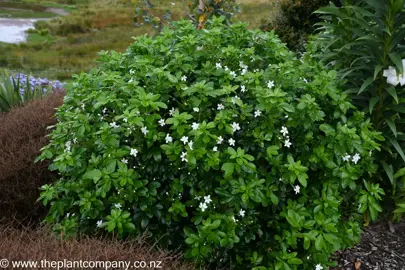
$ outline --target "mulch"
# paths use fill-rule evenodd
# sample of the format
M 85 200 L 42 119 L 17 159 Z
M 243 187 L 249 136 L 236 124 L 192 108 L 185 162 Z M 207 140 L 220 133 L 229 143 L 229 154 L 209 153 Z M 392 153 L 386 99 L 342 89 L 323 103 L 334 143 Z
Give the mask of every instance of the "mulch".
M 352 248 L 337 252 L 335 255 L 335 259 L 338 263 L 338 267 L 331 268 L 331 270 L 405 270 L 405 222 L 394 224 L 385 222 L 378 224 L 369 226 L 364 228 L 360 243 Z

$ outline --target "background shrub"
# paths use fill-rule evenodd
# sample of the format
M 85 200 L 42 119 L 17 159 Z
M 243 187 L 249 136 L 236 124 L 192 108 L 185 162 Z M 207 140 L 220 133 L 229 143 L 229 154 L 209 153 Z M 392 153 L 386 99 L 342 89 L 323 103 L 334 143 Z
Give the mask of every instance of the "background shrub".
M 294 0 L 280 0 L 275 4 L 279 6 L 279 11 L 271 20 L 263 22 L 261 29 L 265 31 L 269 31 L 274 29 L 277 34 L 284 43 L 286 43 L 289 48 L 296 51 L 304 51 L 308 37 L 315 30 L 314 25 L 315 23 L 319 22 L 319 18 L 314 12 L 320 8 L 326 6 L 331 2 L 339 6 L 341 1 L 339 0 L 302 0 L 298 1 Z
M 0 223 L 15 218 L 25 222 L 31 219 L 36 219 L 45 213 L 44 208 L 39 204 L 35 204 L 39 194 L 39 189 L 43 184 L 51 182 L 55 175 L 47 170 L 49 162 L 43 162 L 34 164 L 34 159 L 38 155 L 41 148 L 46 145 L 49 141 L 46 136 L 49 132 L 47 127 L 56 123 L 56 119 L 52 118 L 56 108 L 63 103 L 63 92 L 56 92 L 46 97 L 29 102 L 23 107 L 14 108 L 9 113 L 0 113 L 0 189 L 1 193 L 0 204 Z
M 384 134 L 385 140 L 382 151 L 378 158 L 381 168 L 373 181 L 380 182 L 390 194 L 386 201 L 387 212 L 391 212 L 395 204 L 392 202 L 398 203 L 397 215 L 405 212 L 405 120 L 405 92 L 403 84 L 405 56 L 404 49 L 405 26 L 403 23 L 405 19 L 404 1 L 389 0 L 387 1 L 346 1 L 345 5 L 340 8 L 333 6 L 326 7 L 317 11 L 321 16 L 324 22 L 318 24 L 320 34 L 311 46 L 312 54 L 332 69 L 338 70 L 338 77 L 358 108 L 370 115 L 374 127 Z M 366 221 L 370 218 L 366 215 Z
M 51 207 L 46 219 L 65 235 L 81 232 L 108 231 L 123 236 L 142 233 L 146 228 L 165 245 L 172 247 L 185 246 L 187 257 L 222 266 L 245 269 L 313 269 L 315 265 L 331 265 L 328 259 L 331 253 L 354 243 L 359 239 L 360 225 L 356 220 L 360 204 L 380 210 L 378 202 L 383 191 L 379 187 L 364 181 L 376 171 L 371 151 L 379 149 L 377 141 L 382 136 L 371 129 L 371 124 L 350 103 L 335 85 L 335 71 L 326 72 L 316 64 L 310 65 L 295 58 L 272 32 L 248 31 L 245 24 L 239 23 L 224 28 L 222 16 L 211 21 L 204 30 L 199 31 L 190 22 L 180 21 L 165 29 L 155 38 L 140 36 L 124 53 L 104 52 L 100 55 L 100 68 L 78 75 L 57 115 L 59 121 L 39 159 L 53 160 L 49 168 L 61 174 L 60 181 L 42 188 L 41 200 Z

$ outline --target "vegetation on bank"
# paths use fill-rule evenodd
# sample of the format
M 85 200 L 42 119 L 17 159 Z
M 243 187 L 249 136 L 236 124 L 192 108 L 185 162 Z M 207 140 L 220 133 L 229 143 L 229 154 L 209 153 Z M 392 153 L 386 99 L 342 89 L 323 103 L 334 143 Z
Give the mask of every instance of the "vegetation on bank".
M 88 70 L 96 65 L 94 61 L 99 51 L 104 50 L 124 51 L 134 40 L 133 38 L 144 34 L 154 35 L 156 31 L 149 25 L 135 26 L 134 22 L 135 10 L 134 6 L 128 1 L 102 0 L 98 1 L 77 1 L 75 8 L 70 10 L 71 14 L 46 22 L 37 22 L 36 27 L 37 31 L 31 31 L 27 43 L 17 44 L 0 44 L 0 51 L 5 52 L 0 55 L 0 66 L 16 70 L 31 72 L 37 76 L 63 80 L 70 79 L 72 74 Z M 272 14 L 273 8 L 264 0 L 249 0 L 241 4 L 242 12 L 235 17 L 251 23 L 250 28 L 257 28 L 261 20 Z M 151 9 L 156 16 L 165 14 L 166 7 L 170 7 L 173 21 L 186 16 L 185 8 L 181 0 L 161 0 L 155 2 L 156 6 Z M 27 3 L 36 3 L 36 5 L 65 5 L 71 1 L 31 1 Z M 45 28 L 46 32 L 40 33 Z

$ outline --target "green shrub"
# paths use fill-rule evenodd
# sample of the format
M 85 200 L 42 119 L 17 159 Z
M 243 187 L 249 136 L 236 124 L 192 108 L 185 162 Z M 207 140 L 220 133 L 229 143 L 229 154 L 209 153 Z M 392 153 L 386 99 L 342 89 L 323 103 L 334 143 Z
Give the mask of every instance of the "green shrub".
M 326 22 L 319 23 L 320 36 L 315 39 L 314 51 L 318 50 L 318 58 L 333 69 L 337 69 L 339 79 L 343 82 L 357 107 L 370 115 L 374 127 L 384 134 L 385 140 L 383 151 L 377 156 L 382 168 L 374 181 L 383 183 L 384 189 L 389 190 L 392 198 L 387 204 L 392 210 L 393 202 L 405 204 L 405 120 L 405 91 L 403 87 L 404 61 L 405 55 L 404 51 L 405 21 L 404 0 L 390 0 L 388 1 L 348 1 L 344 7 L 340 8 L 332 6 L 321 9 L 318 12 Z M 405 212 L 399 208 L 396 213 Z
M 261 27 L 262 30 L 268 31 L 274 29 L 275 31 L 282 41 L 286 43 L 289 48 L 298 51 L 304 51 L 308 36 L 315 30 L 314 25 L 320 19 L 313 13 L 318 9 L 329 4 L 330 0 L 302 0 L 298 1 L 294 0 L 282 0 L 277 2 L 278 7 L 280 11 L 274 18 L 269 21 L 264 21 Z M 340 2 L 340 0 L 332 0 L 337 6 Z
M 165 246 L 185 248 L 187 257 L 225 267 L 230 266 L 241 269 L 313 269 L 316 264 L 325 266 L 334 264 L 327 260 L 332 252 L 351 245 L 359 240 L 358 205 L 379 209 L 378 200 L 382 190 L 376 185 L 371 185 L 364 181 L 376 171 L 371 151 L 378 150 L 376 140 L 382 138 L 360 112 L 356 111 L 335 85 L 335 71 L 325 72 L 321 66 L 302 63 L 283 45 L 273 32 L 248 31 L 241 22 L 224 28 L 222 18 L 216 18 L 199 32 L 190 22 L 180 21 L 165 29 L 155 38 L 141 36 L 123 53 L 101 53 L 99 68 L 76 76 L 73 85 L 56 115 L 59 121 L 51 135 L 51 142 L 37 159 L 52 159 L 51 169 L 61 174 L 59 182 L 43 187 L 40 200 L 51 207 L 46 219 L 65 235 L 98 230 L 113 232 L 122 236 L 141 233 L 148 228 Z

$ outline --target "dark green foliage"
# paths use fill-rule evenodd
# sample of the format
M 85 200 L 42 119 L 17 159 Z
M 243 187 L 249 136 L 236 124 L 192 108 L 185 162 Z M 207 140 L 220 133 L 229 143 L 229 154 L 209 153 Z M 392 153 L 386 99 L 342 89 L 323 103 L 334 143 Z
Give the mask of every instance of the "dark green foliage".
M 163 244 L 173 248 L 183 247 L 187 258 L 224 267 L 231 265 L 241 269 L 314 269 L 315 265 L 330 266 L 329 256 L 335 251 L 352 245 L 359 240 L 361 211 L 380 212 L 380 195 L 384 193 L 380 187 L 367 181 L 375 172 L 374 157 L 369 151 L 380 149 L 376 141 L 382 139 L 362 113 L 356 111 L 347 98 L 336 86 L 334 71 L 326 71 L 315 62 L 300 62 L 272 32 L 248 31 L 241 22 L 224 28 L 224 17 L 209 22 L 204 30 L 198 30 L 191 22 L 179 21 L 166 28 L 155 38 L 141 36 L 123 53 L 101 53 L 100 67 L 87 74 L 78 75 L 56 115 L 59 121 L 50 137 L 52 142 L 43 149 L 40 159 L 51 160 L 50 169 L 60 173 L 60 181 L 42 188 L 41 201 L 51 208 L 46 219 L 65 235 L 98 230 L 124 236 L 142 233 L 146 228 Z
M 274 29 L 276 33 L 284 43 L 286 43 L 289 48 L 298 51 L 303 51 L 305 48 L 305 44 L 307 41 L 308 35 L 312 34 L 315 29 L 313 25 L 319 21 L 318 15 L 312 14 L 318 9 L 329 4 L 330 0 L 282 0 L 278 2 L 280 13 L 273 19 L 269 22 L 264 22 L 260 29 L 267 31 Z M 332 0 L 336 5 L 340 4 L 340 0 Z
M 318 24 L 320 34 L 311 46 L 311 50 L 314 55 L 318 53 L 317 57 L 331 68 L 339 70 L 338 76 L 348 90 L 347 93 L 351 95 L 356 106 L 371 116 L 374 127 L 381 131 L 385 138 L 383 150 L 378 156 L 381 165 L 378 177 L 374 181 L 382 182 L 385 190 L 390 190 L 393 201 L 399 203 L 399 209 L 395 212 L 399 214 L 405 212 L 403 207 L 405 198 L 405 92 L 403 77 L 404 72 L 405 44 L 405 19 L 404 0 L 389 0 L 385 1 L 346 1 L 345 7 L 328 6 L 317 11 L 325 21 Z M 387 205 L 394 205 L 391 200 Z

